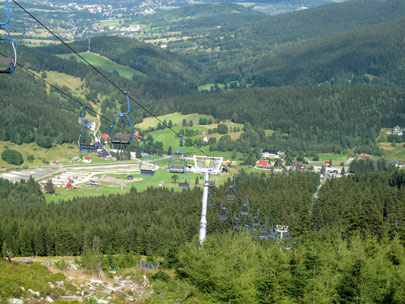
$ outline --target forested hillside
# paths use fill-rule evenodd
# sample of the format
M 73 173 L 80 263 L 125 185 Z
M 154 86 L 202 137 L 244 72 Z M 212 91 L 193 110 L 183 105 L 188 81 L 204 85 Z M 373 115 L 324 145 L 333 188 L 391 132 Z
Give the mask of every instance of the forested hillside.
M 96 37 L 91 39 L 91 48 L 92 52 L 105 56 L 122 65 L 130 67 L 152 78 L 180 83 L 184 82 L 190 86 L 195 86 L 198 82 L 201 71 L 201 65 L 187 56 L 178 55 L 155 46 L 129 38 L 109 37 Z M 55 54 L 65 54 L 69 53 L 69 49 L 63 45 L 43 47 L 40 49 L 46 53 Z M 78 52 L 86 52 L 88 49 L 88 41 L 78 41 L 71 44 L 71 47 Z
M 214 31 L 206 31 L 206 35 L 191 39 L 174 41 L 167 44 L 170 49 L 195 56 L 202 62 L 209 65 L 211 72 L 215 73 L 216 81 L 221 83 L 244 78 L 244 74 L 239 73 L 239 68 L 251 66 L 251 60 L 274 51 L 283 51 L 292 45 L 296 45 L 299 51 L 301 43 L 342 33 L 351 30 L 402 18 L 405 13 L 405 3 L 400 0 L 378 1 L 365 1 L 356 0 L 321 6 L 306 10 L 273 16 L 258 16 L 251 18 L 241 17 L 242 22 L 238 25 L 224 22 L 236 14 L 216 17 L 218 26 Z M 192 18 L 174 23 L 174 29 L 189 32 L 194 28 L 200 30 L 199 24 Z M 184 11 L 189 10 L 189 15 L 193 16 L 192 7 L 184 7 Z M 252 17 L 258 14 L 251 12 Z M 180 27 L 183 22 L 184 26 Z
M 46 89 L 44 83 L 18 66 L 14 75 L 3 75 L 0 84 L 1 100 L 3 110 L 1 114 L 2 120 L 1 136 L 0 140 L 11 141 L 19 144 L 36 141 L 42 147 L 49 147 L 53 144 L 59 144 L 76 141 L 80 130 L 78 120 L 80 105 L 77 101 L 90 107 L 100 107 L 102 115 L 111 119 L 125 101 L 125 96 L 111 85 L 91 68 L 83 63 L 79 63 L 74 60 L 67 60 L 45 53 L 38 49 L 20 46 L 18 54 L 19 63 L 54 85 L 60 88 L 64 92 L 74 97 L 75 101 L 54 89 L 50 88 Z M 134 81 L 123 78 L 110 71 L 102 71 L 119 86 L 129 91 L 132 97 L 140 101 L 156 114 L 167 114 L 167 107 L 155 107 L 155 102 L 158 98 L 188 94 L 192 93 L 192 88 L 180 81 L 156 77 L 143 77 Z M 131 102 L 133 110 L 131 117 L 132 121 L 139 122 L 148 114 Z M 76 77 L 82 83 L 75 90 L 72 85 L 63 75 Z M 57 81 L 53 78 L 46 78 L 49 71 L 61 73 Z M 102 120 L 103 131 L 107 130 L 112 121 Z M 130 55 L 124 58 L 132 58 Z M 150 65 L 151 70 L 155 69 Z M 158 65 L 157 60 L 154 64 Z
M 117 195 L 100 198 L 88 198 L 46 205 L 38 186 L 31 180 L 26 183 L 16 184 L 0 181 L 0 215 L 3 220 L 0 229 L 0 240 L 4 252 L 7 248 L 13 255 L 76 255 L 84 253 L 87 259 L 90 253 L 87 248 L 108 264 L 113 254 L 120 254 L 117 260 L 122 261 L 140 254 L 146 254 L 151 258 L 159 256 L 162 264 L 159 269 L 176 269 L 176 277 L 160 272 L 153 276 L 155 292 L 150 303 L 175 303 L 187 293 L 189 300 L 197 299 L 201 302 L 227 303 L 231 300 L 238 303 L 278 303 L 283 300 L 304 303 L 312 299 L 350 303 L 356 298 L 371 303 L 401 303 L 403 298 L 404 266 L 402 241 L 405 237 L 405 222 L 404 171 L 392 171 L 351 176 L 328 180 L 319 193 L 319 198 L 313 201 L 312 196 L 319 182 L 319 175 L 306 173 L 293 173 L 272 176 L 240 174 L 237 179 L 238 201 L 225 203 L 230 215 L 238 214 L 240 206 L 249 194 L 251 214 L 247 222 L 260 210 L 260 223 L 289 225 L 293 239 L 287 245 L 268 240 L 252 239 L 247 230 L 239 232 L 231 228 L 231 221 L 219 221 L 219 202 L 224 192 L 223 186 L 214 191 L 215 202 L 208 210 L 208 238 L 203 247 L 199 246 L 196 238 L 199 221 L 201 189 L 177 193 L 164 189 L 151 189 L 139 194 L 134 188 L 128 195 Z
M 80 125 L 77 122 L 77 115 L 73 114 L 77 108 L 70 100 L 64 98 L 52 90 L 48 94 L 46 90 L 45 85 L 37 80 L 31 75 L 23 71 L 19 71 L 11 77 L 2 77 L 0 84 L 0 105 L 2 109 L 0 113 L 0 140 L 13 142 L 18 144 L 36 142 L 41 146 L 48 148 L 53 144 L 61 144 L 67 142 L 72 142 L 76 140 Z
M 354 149 L 360 152 L 368 151 L 372 153 L 379 154 L 375 141 L 382 127 L 388 127 L 405 124 L 404 117 L 405 106 L 403 90 L 369 85 L 351 84 L 353 85 L 337 86 L 323 85 L 319 86 L 268 88 L 248 89 L 205 95 L 201 94 L 183 98 L 177 98 L 165 103 L 171 111 L 181 111 L 186 114 L 196 112 L 213 115 L 217 119 L 224 119 L 229 118 L 238 123 L 250 124 L 253 128 L 245 125 L 246 132 L 236 143 L 224 136 L 223 140 L 219 140 L 217 148 L 223 151 L 236 149 L 247 153 L 252 152 L 256 148 L 275 147 L 288 152 L 325 152 L 329 151 L 340 152 Z M 265 137 L 263 129 L 271 129 L 275 131 L 271 136 Z
M 0 243 L 6 242 L 15 255 L 29 256 L 34 255 L 78 255 L 82 253 L 86 241 L 89 248 L 95 237 L 100 238 L 100 248 L 102 252 L 134 251 L 140 254 L 166 256 L 168 252 L 193 239 L 197 234 L 201 209 L 201 189 L 196 188 L 191 191 L 174 192 L 166 189 L 152 189 L 139 193 L 134 189 L 128 195 L 111 195 L 107 197 L 78 199 L 57 204 L 46 204 L 39 189 L 32 180 L 26 183 L 14 185 L 2 180 L 1 185 L 1 202 L 0 215 L 3 220 L 0 229 Z M 298 242 L 303 236 L 325 230 L 334 231 L 341 236 L 348 236 L 360 232 L 363 237 L 374 237 L 405 238 L 405 202 L 403 190 L 404 173 L 400 171 L 386 173 L 374 173 L 328 181 L 322 189 L 311 214 L 312 196 L 319 183 L 318 175 L 311 173 L 294 173 L 270 176 L 241 174 L 237 180 L 238 201 L 226 201 L 224 206 L 229 209 L 229 215 L 238 214 L 240 205 L 245 202 L 248 195 L 252 218 L 260 209 L 260 219 L 263 224 L 266 218 L 269 224 L 285 224 L 290 226 L 291 232 Z M 208 234 L 221 233 L 232 228 L 231 221 L 220 221 L 218 214 L 225 187 L 220 187 L 213 192 L 215 202 L 208 210 Z
M 255 63 L 248 67 L 245 73 L 246 79 L 250 79 L 254 86 L 306 85 L 327 82 L 334 84 L 353 82 L 370 83 L 393 86 L 404 87 L 405 83 L 405 67 L 404 63 L 405 55 L 405 18 L 394 21 L 339 34 L 326 38 L 304 43 L 297 47 L 292 47 L 263 58 L 257 59 Z

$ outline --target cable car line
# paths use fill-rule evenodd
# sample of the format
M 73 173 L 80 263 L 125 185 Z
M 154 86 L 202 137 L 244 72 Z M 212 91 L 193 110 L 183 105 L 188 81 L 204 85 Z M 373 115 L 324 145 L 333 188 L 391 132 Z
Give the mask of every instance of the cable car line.
M 88 107 L 79 100 L 59 88 L 30 70 L 26 68 L 26 67 L 19 63 L 17 63 L 18 66 L 36 78 L 42 81 L 56 90 L 63 95 L 69 98 L 80 105 L 82 107 L 86 107 L 86 110 L 95 114 L 95 115 L 99 114 L 96 111 Z M 168 152 L 150 142 L 147 143 L 149 144 L 165 154 L 168 154 Z M 101 118 L 109 122 L 112 120 L 100 114 L 100 118 Z M 139 143 L 146 142 L 146 137 L 145 137 L 139 141 L 141 142 Z M 0 51 L 0 56 L 5 56 L 5 54 Z M 129 130 L 124 129 L 127 131 Z
M 57 35 L 34 16 L 15 0 L 12 1 L 33 19 L 43 27 L 58 40 L 87 64 L 91 67 L 107 81 L 111 84 L 117 89 L 126 95 L 126 91 L 120 87 L 108 77 L 105 75 L 98 69 L 77 52 L 65 42 Z M 159 118 L 152 112 L 140 103 L 130 96 L 129 98 L 139 106 L 146 112 L 149 114 L 178 136 L 178 137 L 182 136 L 180 134 Z M 197 146 L 188 140 L 184 140 L 189 144 L 193 146 L 203 154 L 208 156 L 205 151 L 201 149 Z

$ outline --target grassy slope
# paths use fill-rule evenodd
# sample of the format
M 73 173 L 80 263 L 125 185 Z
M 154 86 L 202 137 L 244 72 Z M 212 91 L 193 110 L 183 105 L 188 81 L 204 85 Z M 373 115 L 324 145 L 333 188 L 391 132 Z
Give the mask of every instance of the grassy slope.
M 209 129 L 213 129 L 218 127 L 218 122 L 210 125 L 199 125 L 198 123 L 200 118 L 211 118 L 214 122 L 214 118 L 210 115 L 192 114 L 183 115 L 177 112 L 177 113 L 167 114 L 169 115 L 157 116 L 162 121 L 166 120 L 168 123 L 170 119 L 173 124 L 173 130 L 178 132 L 182 129 L 189 129 L 198 130 L 201 134 L 191 137 L 185 137 L 185 139 L 192 140 L 200 138 L 204 138 Z M 161 129 L 163 130 L 158 130 L 148 133 L 157 141 L 163 142 L 164 148 L 166 151 L 170 145 L 173 149 L 177 149 L 176 146 L 179 142 L 174 133 L 168 129 Z M 152 117 L 150 117 L 145 119 L 142 123 L 136 125 L 137 127 L 144 130 L 151 127 L 156 128 L 159 121 Z M 228 129 L 236 127 L 243 128 L 242 124 L 234 123 L 230 121 L 221 121 L 220 123 L 227 125 Z M 242 131 L 238 132 L 227 132 L 233 140 L 238 139 Z M 182 127 L 182 122 L 185 118 L 188 124 L 191 119 L 193 122 L 193 127 Z M 193 146 L 185 148 L 185 152 L 188 153 L 198 152 L 197 148 Z M 224 135 L 216 133 L 210 135 L 210 136 L 218 139 Z M 208 146 L 201 148 L 208 151 Z
M 35 143 L 25 144 L 19 145 L 9 142 L 0 141 L 0 154 L 7 148 L 19 151 L 23 155 L 24 161 L 23 166 L 40 166 L 45 164 L 40 158 L 44 159 L 48 161 L 57 160 L 60 162 L 63 162 L 79 154 L 77 146 L 71 144 L 67 144 L 59 145 L 55 147 L 49 149 L 45 149 L 40 147 Z M 7 164 L 4 160 L 0 159 L 0 167 L 14 167 L 14 165 Z M 34 155 L 34 160 L 31 164 L 27 159 L 28 155 Z
M 95 53 L 80 53 L 81 56 L 90 63 L 97 67 L 104 69 L 104 70 L 112 72 L 114 70 L 118 72 L 120 76 L 127 78 L 132 80 L 134 75 L 139 76 L 143 76 L 144 74 L 134 69 L 119 64 L 105 57 Z M 65 59 L 69 59 L 73 54 L 65 54 L 63 55 L 57 55 L 60 57 Z M 84 61 L 76 56 L 74 56 L 75 60 L 80 62 Z
M 41 296 L 51 295 L 58 295 L 63 294 L 64 289 L 74 289 L 70 284 L 65 284 L 63 288 L 52 289 L 48 284 L 48 282 L 52 282 L 56 286 L 55 281 L 59 281 L 64 280 L 64 275 L 59 273 L 55 274 L 51 273 L 46 267 L 39 264 L 25 265 L 16 265 L 7 263 L 2 260 L 0 262 L 0 300 L 2 303 L 6 303 L 5 299 L 10 298 L 18 298 L 33 297 L 27 290 L 31 289 L 35 291 L 39 291 Z M 25 287 L 23 291 L 21 287 Z

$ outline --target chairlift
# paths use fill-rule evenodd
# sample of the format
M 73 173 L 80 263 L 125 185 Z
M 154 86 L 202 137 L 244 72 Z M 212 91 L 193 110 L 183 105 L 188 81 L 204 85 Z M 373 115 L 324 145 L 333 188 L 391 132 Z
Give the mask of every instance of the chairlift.
M 95 125 L 90 124 L 86 124 L 84 118 L 86 110 L 85 106 L 82 107 L 81 116 L 81 123 L 82 127 L 78 140 L 78 146 L 80 150 L 80 151 L 87 152 L 95 152 L 99 149 L 103 147 L 97 136 L 95 129 Z
M 220 204 L 219 219 L 223 221 L 228 220 L 229 216 L 229 212 L 227 208 L 223 206 L 223 200 L 221 200 Z
M 173 173 L 184 174 L 186 171 L 186 161 L 183 153 L 184 151 L 184 140 L 182 135 L 181 137 L 182 148 L 181 150 L 177 150 L 173 153 L 172 154 L 169 161 L 169 165 L 168 167 L 170 172 Z
M 4 73 L 13 74 L 17 61 L 17 44 L 12 38 L 9 30 L 7 25 L 10 21 L 10 16 L 11 16 L 10 12 L 9 1 L 7 0 L 5 2 L 7 9 L 7 18 L 4 22 L 0 22 L 0 44 L 5 46 L 11 50 L 12 48 L 12 56 L 6 55 L 8 57 L 0 57 L 0 73 Z M 6 51 L 9 55 L 10 51 Z
M 253 215 L 252 222 L 251 226 L 256 229 L 259 228 L 260 224 L 260 213 L 258 208 L 257 213 L 257 214 L 258 215 L 254 216 Z
M 241 205 L 240 210 L 240 216 L 246 218 L 249 216 L 249 200 L 247 195 L 247 202 Z
M 10 21 L 11 16 L 9 2 L 8 0 L 5 0 L 5 5 L 7 9 L 7 17 L 6 21 L 2 22 L 0 22 L 0 27 L 3 27 L 7 25 Z
M 227 187 L 225 191 L 225 199 L 228 201 L 235 201 L 237 198 L 237 194 L 235 186 L 236 186 L 235 179 L 235 177 L 233 177 L 233 184 Z
M 236 212 L 235 211 L 233 219 L 232 224 L 233 229 L 240 230 L 242 225 L 242 223 L 241 219 L 236 216 Z
M 187 172 L 181 176 L 185 176 L 184 177 L 183 181 L 182 181 L 179 176 L 178 187 L 183 188 L 190 188 L 190 178 L 188 173 Z
M 204 181 L 204 186 L 206 187 L 215 188 L 216 184 L 216 177 L 215 175 L 215 180 L 212 180 Z
M 212 193 L 208 192 L 207 207 L 209 207 L 213 205 L 214 199 Z
M 260 233 L 259 238 L 260 240 L 264 240 L 268 239 L 268 236 L 269 232 L 268 234 L 267 223 L 267 219 L 265 219 L 264 225 L 263 223 L 260 227 Z
M 155 169 L 154 161 L 152 157 L 149 154 L 145 153 L 144 154 L 145 142 L 143 142 L 142 152 L 142 156 L 141 161 L 139 167 L 140 170 L 140 174 L 147 177 L 152 176 L 154 175 Z
M 118 113 L 113 119 L 109 131 L 111 140 L 111 144 L 120 146 L 123 145 L 131 145 L 134 135 L 134 130 L 133 126 L 129 117 L 130 109 L 130 103 L 128 93 L 126 91 L 127 107 L 128 108 L 127 112 Z

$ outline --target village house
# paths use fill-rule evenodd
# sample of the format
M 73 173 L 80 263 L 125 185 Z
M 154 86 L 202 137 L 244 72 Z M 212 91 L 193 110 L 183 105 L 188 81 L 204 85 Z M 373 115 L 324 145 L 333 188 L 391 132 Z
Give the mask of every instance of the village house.
M 372 156 L 370 154 L 364 153 L 362 153 L 358 155 L 358 159 L 360 159 L 367 158 L 372 159 Z
M 296 170 L 305 170 L 306 168 L 306 167 L 303 163 L 299 162 L 295 162 L 293 165 L 293 168 Z
M 280 157 L 278 151 L 274 149 L 263 149 L 262 156 L 262 158 L 271 159 L 275 159 Z
M 271 168 L 271 164 L 270 166 L 269 161 L 265 160 L 260 160 L 256 162 L 256 167 L 260 168 L 264 168 L 269 169 Z
M 83 157 L 82 162 L 89 163 L 93 162 L 91 161 L 93 160 L 89 157 Z
M 403 134 L 403 132 L 405 128 L 403 129 L 398 126 L 395 126 L 392 131 L 392 134 L 395 135 L 402 136 Z
M 100 137 L 100 139 L 103 139 L 106 144 L 110 143 L 110 139 L 111 141 L 109 134 L 105 133 L 106 134 L 101 134 Z

